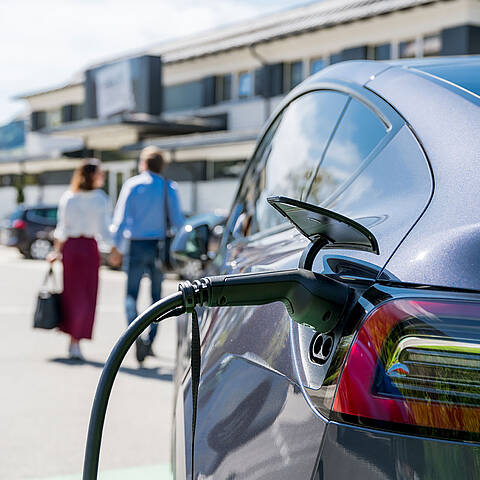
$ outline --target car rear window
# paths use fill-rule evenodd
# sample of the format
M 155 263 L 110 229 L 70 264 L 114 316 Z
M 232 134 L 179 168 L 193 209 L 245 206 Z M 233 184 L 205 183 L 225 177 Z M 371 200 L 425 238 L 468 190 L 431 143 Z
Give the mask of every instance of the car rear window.
M 470 63 L 461 64 L 455 63 L 451 64 L 431 65 L 427 65 L 415 68 L 419 70 L 455 85 L 475 95 L 480 96 L 480 62 L 472 62 Z
M 45 223 L 51 224 L 49 223 L 55 224 L 57 220 L 57 208 L 35 208 L 27 210 L 27 218 L 28 220 L 42 223 L 47 222 Z
M 362 103 L 352 98 L 349 102 L 328 146 L 324 158 L 317 171 L 308 196 L 308 202 L 320 205 L 343 184 L 349 180 L 387 132 L 386 126 L 375 113 Z

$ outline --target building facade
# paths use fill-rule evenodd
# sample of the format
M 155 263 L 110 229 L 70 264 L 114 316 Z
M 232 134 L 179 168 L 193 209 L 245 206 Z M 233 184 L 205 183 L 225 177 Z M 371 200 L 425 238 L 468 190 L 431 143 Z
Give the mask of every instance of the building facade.
M 480 0 L 325 0 L 180 40 L 162 43 L 134 56 L 127 56 L 89 67 L 70 82 L 60 87 L 20 96 L 30 105 L 30 131 L 50 135 L 81 139 L 82 151 L 62 153 L 48 162 L 49 171 L 57 170 L 55 185 L 45 186 L 53 191 L 65 186 L 72 171 L 56 161 L 68 155 L 72 163 L 81 155 L 95 155 L 101 158 L 108 173 L 107 191 L 114 201 L 122 184 L 135 170 L 139 150 L 146 145 L 156 145 L 163 149 L 170 160 L 168 176 L 179 183 L 183 209 L 189 214 L 219 208 L 228 209 L 236 190 L 236 182 L 245 162 L 251 155 L 260 129 L 285 94 L 310 75 L 334 63 L 358 59 L 380 60 L 448 55 L 480 54 Z M 0 177 L 7 174 L 19 162 L 11 161 L 0 165 Z

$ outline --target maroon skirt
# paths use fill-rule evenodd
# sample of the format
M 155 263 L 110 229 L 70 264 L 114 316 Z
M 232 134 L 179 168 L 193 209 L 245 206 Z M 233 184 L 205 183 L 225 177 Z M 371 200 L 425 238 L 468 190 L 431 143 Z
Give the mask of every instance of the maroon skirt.
M 62 249 L 63 267 L 62 321 L 59 328 L 77 340 L 84 339 L 91 339 L 96 307 L 98 286 L 98 276 L 100 259 L 96 240 L 92 238 L 80 237 L 78 238 L 68 238 Z

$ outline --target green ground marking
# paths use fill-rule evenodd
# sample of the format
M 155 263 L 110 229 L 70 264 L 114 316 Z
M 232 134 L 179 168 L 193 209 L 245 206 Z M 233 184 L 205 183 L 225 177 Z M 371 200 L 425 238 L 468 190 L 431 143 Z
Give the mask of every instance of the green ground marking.
M 169 463 L 161 465 L 145 466 L 111 470 L 100 472 L 99 471 L 98 480 L 160 480 L 173 480 Z M 83 474 L 79 473 L 80 474 L 65 475 L 50 477 L 45 477 L 34 479 L 37 480 L 81 480 Z

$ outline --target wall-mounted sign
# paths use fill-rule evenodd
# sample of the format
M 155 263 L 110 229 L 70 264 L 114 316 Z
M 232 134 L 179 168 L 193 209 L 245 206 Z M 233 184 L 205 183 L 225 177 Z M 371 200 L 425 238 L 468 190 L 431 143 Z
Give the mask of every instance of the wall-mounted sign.
M 1 127 L 0 128 L 0 150 L 8 150 L 13 149 L 24 146 L 25 142 L 25 125 L 24 121 L 13 121 Z
M 85 117 L 89 119 L 104 118 L 121 112 L 142 113 L 153 115 L 159 115 L 162 111 L 162 62 L 160 57 L 144 55 L 120 61 L 95 67 L 86 71 L 85 88 Z
M 97 114 L 99 118 L 104 118 L 120 112 L 134 110 L 135 106 L 134 96 L 133 92 L 130 65 L 127 61 L 106 65 L 97 71 L 95 77 L 97 109 Z

